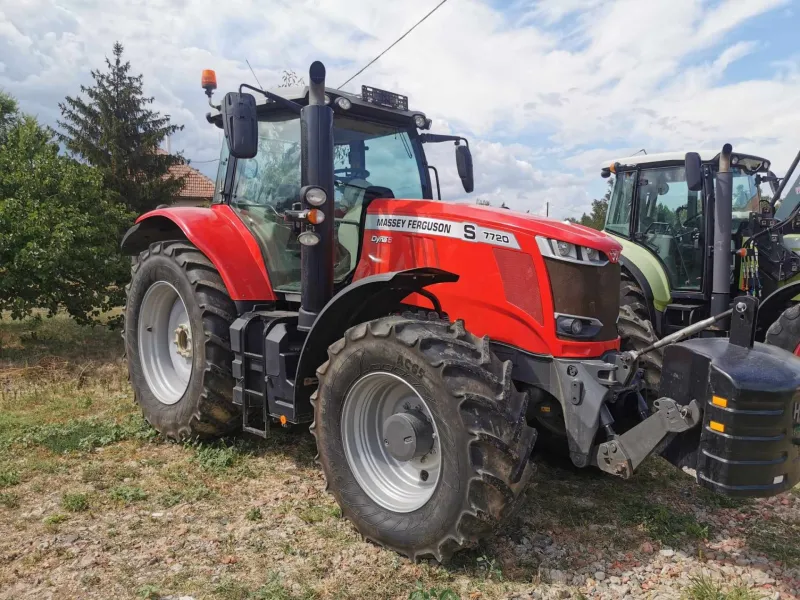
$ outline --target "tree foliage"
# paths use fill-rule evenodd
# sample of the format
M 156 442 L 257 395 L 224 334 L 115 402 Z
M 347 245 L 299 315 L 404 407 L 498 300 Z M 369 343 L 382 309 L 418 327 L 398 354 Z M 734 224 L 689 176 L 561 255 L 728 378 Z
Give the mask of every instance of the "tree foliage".
M 52 132 L 41 127 L 31 116 L 20 116 L 9 130 L 0 148 L 0 310 L 10 310 L 13 318 L 22 318 L 36 309 L 45 309 L 51 314 L 63 307 L 81 323 L 123 303 L 123 284 L 129 275 L 129 261 L 119 253 L 118 245 L 123 229 L 132 223 L 132 215 L 123 206 L 110 200 L 98 171 L 69 157 L 60 154 Z
M 140 213 L 150 210 L 161 204 L 170 204 L 184 183 L 184 178 L 168 177 L 170 166 L 183 163 L 183 157 L 159 152 L 158 147 L 163 140 L 184 127 L 171 124 L 169 116 L 163 116 L 151 108 L 154 98 L 144 96 L 142 75 L 130 75 L 130 62 L 123 61 L 123 45 L 116 43 L 113 49 L 113 60 L 106 58 L 107 72 L 93 70 L 91 74 L 95 84 L 91 87 L 81 86 L 82 97 L 68 97 L 59 105 L 63 120 L 57 121 L 62 131 L 57 135 L 68 151 L 99 170 L 103 185 L 114 194 L 116 200 L 123 203 L 133 212 Z
M 598 230 L 603 230 L 605 223 L 610 199 L 613 188 L 613 178 L 608 179 L 608 186 L 603 198 L 593 200 L 590 213 L 583 213 L 580 219 L 567 218 L 568 221 L 586 226 Z
M 8 94 L 0 90 L 0 144 L 4 143 L 10 130 L 19 120 L 19 115 L 18 104 L 15 98 Z

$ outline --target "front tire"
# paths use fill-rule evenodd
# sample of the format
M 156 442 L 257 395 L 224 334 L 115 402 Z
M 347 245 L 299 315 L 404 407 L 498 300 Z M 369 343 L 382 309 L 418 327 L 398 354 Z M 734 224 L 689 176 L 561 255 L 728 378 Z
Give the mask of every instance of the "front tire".
M 641 288 L 623 272 L 620 290 L 620 308 L 618 324 L 618 330 L 621 340 L 621 350 L 626 351 L 642 350 L 659 340 L 650 318 L 645 295 Z M 659 349 L 651 352 L 641 357 L 640 367 L 643 371 L 644 394 L 646 399 L 651 402 L 658 398 L 658 389 L 662 373 L 663 361 L 663 350 Z
M 130 379 L 136 400 L 146 420 L 165 437 L 177 440 L 215 437 L 234 432 L 240 425 L 240 410 L 232 401 L 234 383 L 231 373 L 232 352 L 230 348 L 229 327 L 235 317 L 235 307 L 214 265 L 195 247 L 187 242 L 160 242 L 153 244 L 133 262 L 131 283 L 127 290 L 124 334 Z
M 800 303 L 786 309 L 779 317 L 769 328 L 765 337 L 765 343 L 782 348 L 800 357 Z
M 328 349 L 329 360 L 318 369 L 319 387 L 313 398 L 315 419 L 311 429 L 317 441 L 318 455 L 328 486 L 345 515 L 366 538 L 414 559 L 430 555 L 443 562 L 458 550 L 486 536 L 513 513 L 534 470 L 530 457 L 537 432 L 525 423 L 527 396 L 513 388 L 510 362 L 503 363 L 490 351 L 488 342 L 465 331 L 462 320 L 454 323 L 408 315 L 387 317 L 356 325 Z M 372 428 L 363 439 L 385 439 L 392 406 L 396 415 L 420 417 L 415 428 L 429 431 L 405 438 L 413 445 L 427 438 L 426 455 L 399 460 L 378 445 L 354 440 L 358 428 Z M 427 464 L 433 467 L 426 480 L 410 486 L 403 482 Z M 372 464 L 372 476 L 384 482 L 382 488 L 365 481 L 370 472 L 362 464 Z M 377 393 L 382 384 L 390 392 Z M 349 404 L 360 403 L 355 412 Z

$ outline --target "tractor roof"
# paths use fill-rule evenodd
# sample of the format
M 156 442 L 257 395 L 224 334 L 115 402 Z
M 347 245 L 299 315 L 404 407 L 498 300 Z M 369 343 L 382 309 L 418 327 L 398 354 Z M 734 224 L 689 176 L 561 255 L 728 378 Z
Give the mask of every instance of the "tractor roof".
M 684 164 L 686 152 L 696 151 L 700 155 L 702 162 L 712 162 L 719 158 L 719 150 L 686 150 L 682 151 L 643 155 L 638 155 L 621 158 L 605 162 L 601 168 L 608 168 L 611 164 L 619 163 L 624 169 L 636 167 L 651 166 L 667 166 L 671 164 L 680 165 Z M 756 171 L 768 171 L 771 161 L 757 156 L 735 152 L 732 155 L 734 160 L 743 165 L 747 170 Z
M 325 95 L 330 98 L 330 103 L 336 114 L 377 120 L 394 124 L 405 127 L 415 127 L 414 117 L 418 115 L 426 116 L 422 111 L 410 110 L 404 110 L 377 103 L 376 100 L 368 100 L 361 97 L 366 90 L 382 92 L 362 85 L 362 94 L 355 94 L 332 88 L 325 87 Z M 304 106 L 308 104 L 308 85 L 268 89 L 269 92 Z M 268 114 L 272 112 L 286 112 L 285 108 L 261 95 L 255 93 L 258 114 Z M 209 122 L 222 127 L 220 110 L 213 109 L 206 116 Z M 343 110 L 334 103 L 339 96 L 346 98 L 351 102 L 350 110 Z M 399 98 L 407 104 L 407 98 L 394 94 L 389 95 Z

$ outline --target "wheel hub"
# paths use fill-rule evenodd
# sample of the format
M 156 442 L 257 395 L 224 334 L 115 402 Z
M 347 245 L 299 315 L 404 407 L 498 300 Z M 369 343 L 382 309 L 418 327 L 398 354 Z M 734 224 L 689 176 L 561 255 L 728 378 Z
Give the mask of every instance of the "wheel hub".
M 424 456 L 429 453 L 433 446 L 434 438 L 433 428 L 420 412 L 403 412 L 394 414 L 385 420 L 383 425 L 384 437 L 384 443 L 390 455 L 399 461 L 403 462 Z
M 191 331 L 186 324 L 181 324 L 174 331 L 175 334 L 174 343 L 177 349 L 177 353 L 184 358 L 191 358 L 192 354 Z
M 442 450 L 435 420 L 429 406 L 413 385 L 393 373 L 379 371 L 368 373 L 356 380 L 346 394 L 341 416 L 341 434 L 344 453 L 352 474 L 363 491 L 379 506 L 397 513 L 408 513 L 422 508 L 432 497 L 442 474 Z

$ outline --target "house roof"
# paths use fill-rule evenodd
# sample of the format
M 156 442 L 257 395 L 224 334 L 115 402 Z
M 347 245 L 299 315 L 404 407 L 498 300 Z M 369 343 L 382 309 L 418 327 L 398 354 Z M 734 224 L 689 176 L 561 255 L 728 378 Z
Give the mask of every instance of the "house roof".
M 171 166 L 169 171 L 172 176 L 176 178 L 186 176 L 183 189 L 176 195 L 181 198 L 198 198 L 211 199 L 214 194 L 214 182 L 209 178 L 190 166 L 185 164 Z
M 177 195 L 178 198 L 187 198 L 212 199 L 214 194 L 214 182 L 209 178 L 197 170 L 187 164 L 178 164 L 170 167 L 169 174 L 172 178 L 178 178 L 186 176 L 183 187 Z M 162 148 L 156 148 L 157 154 L 168 154 Z

